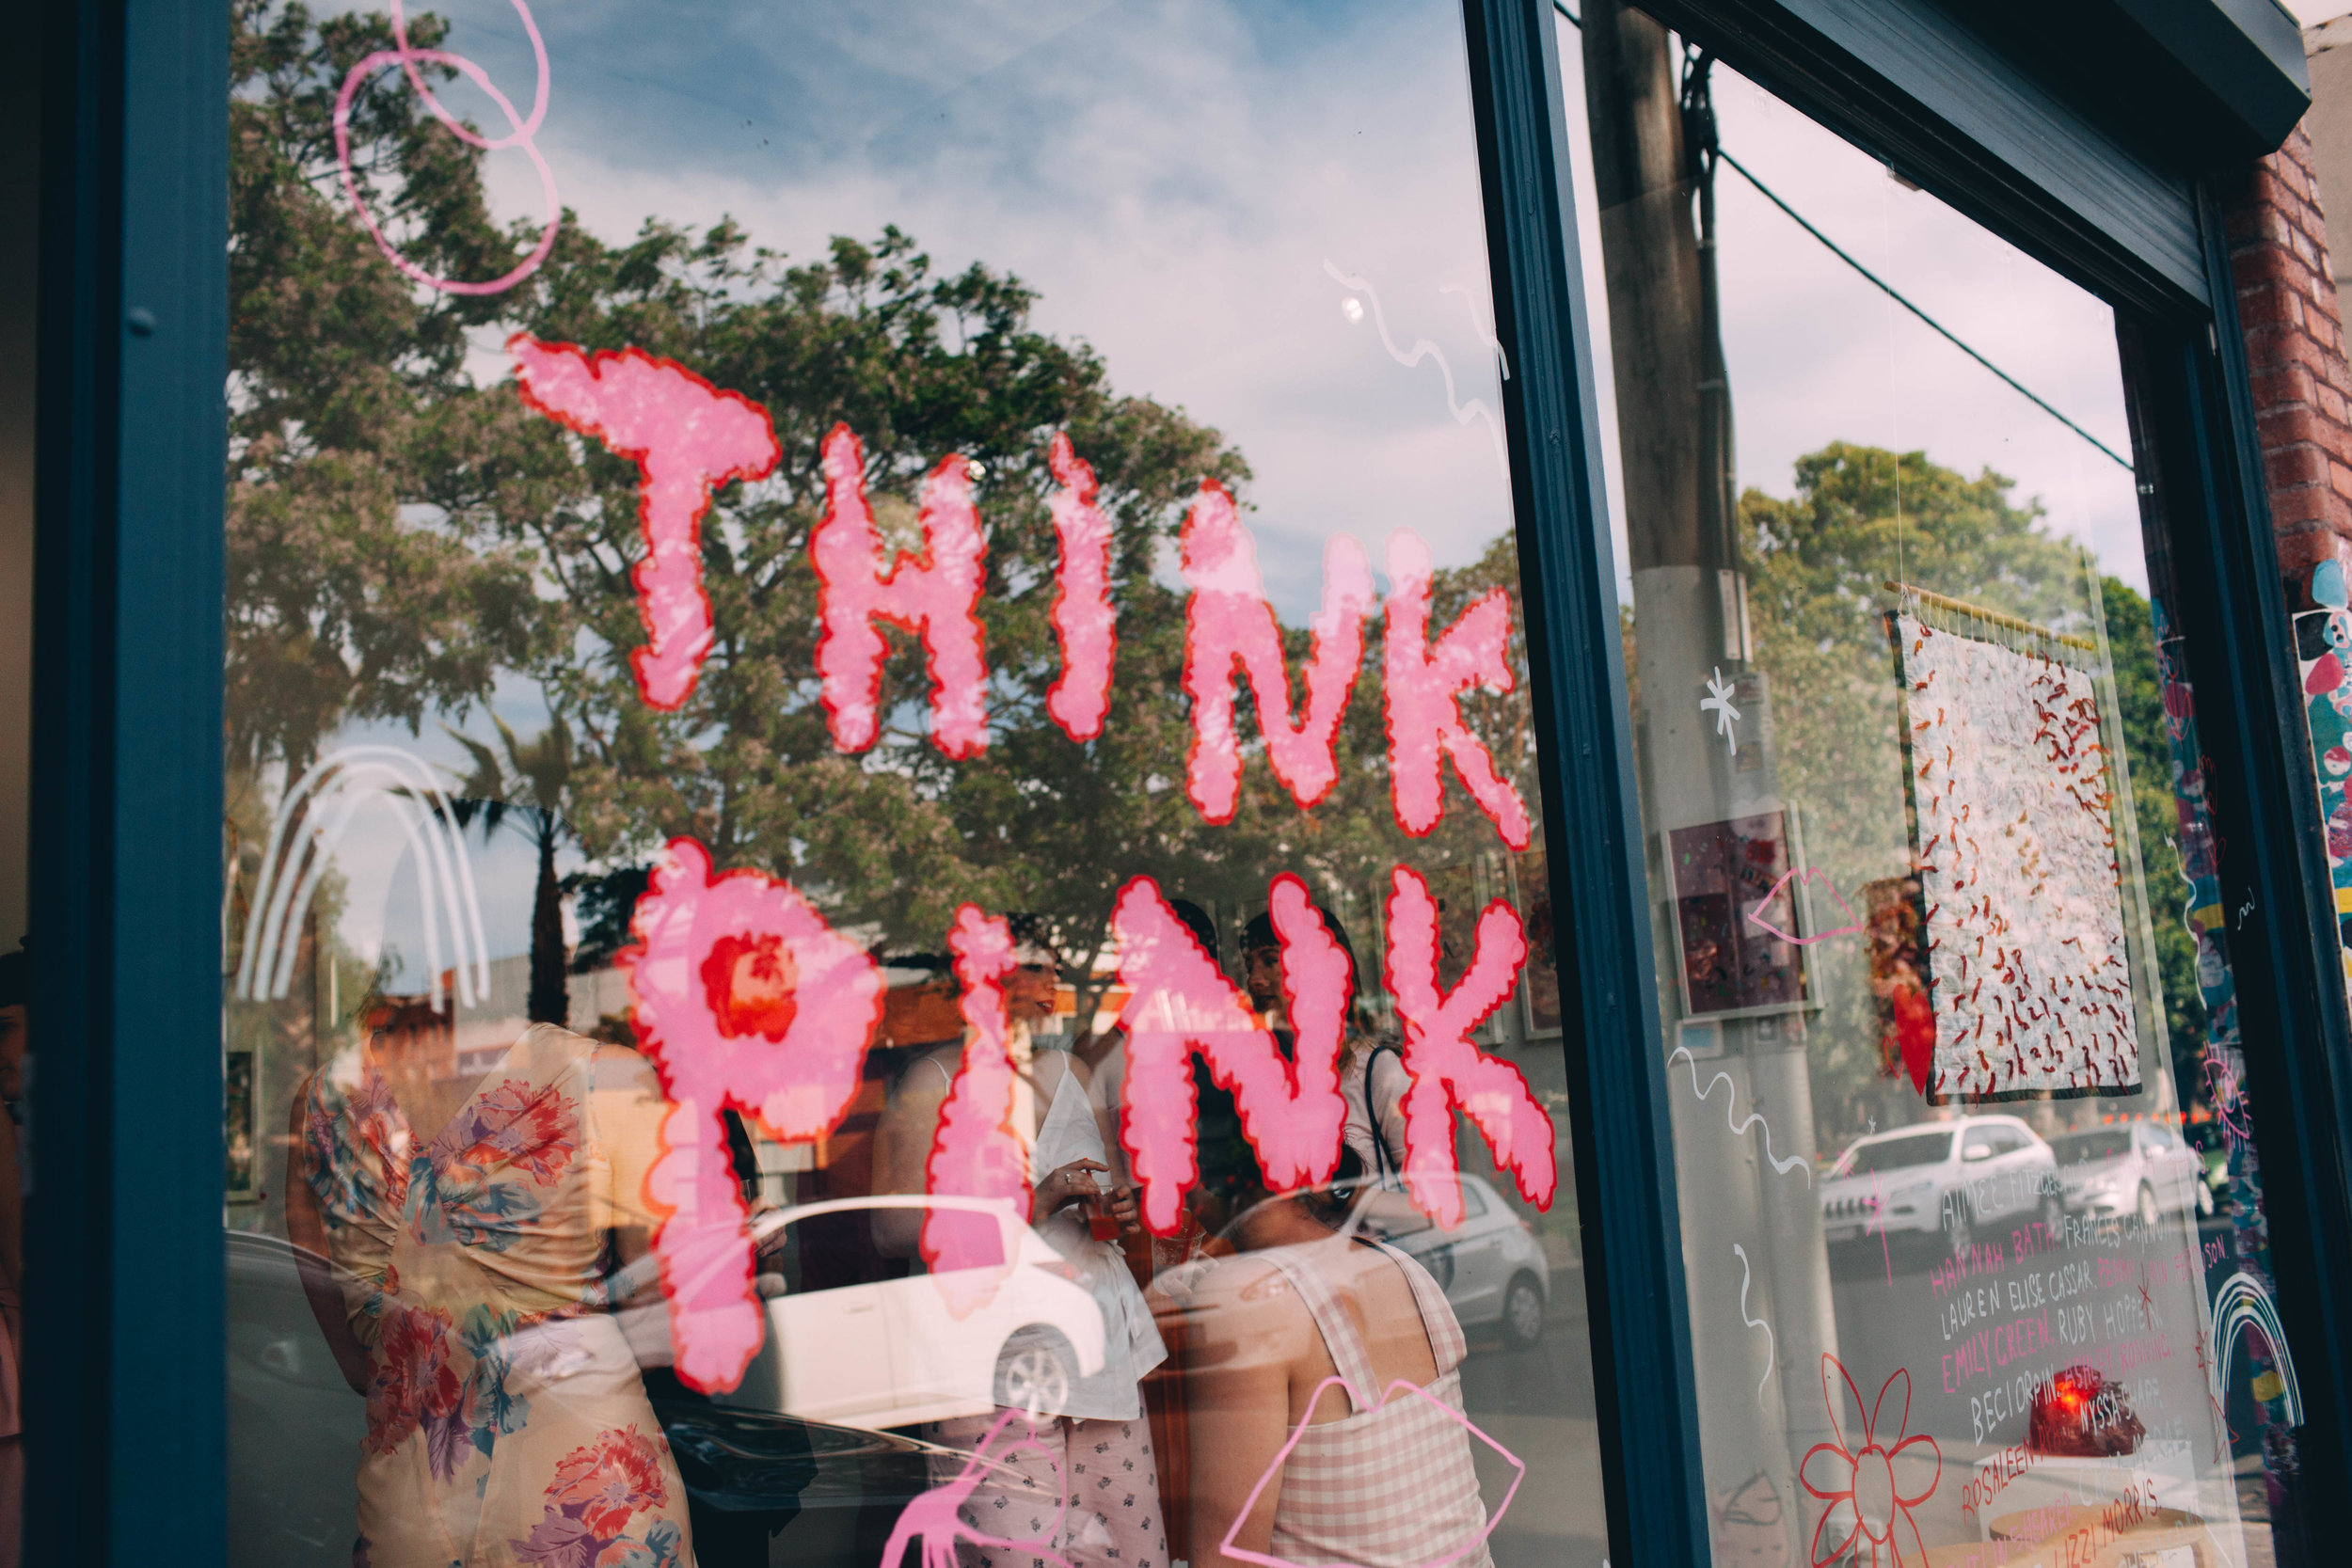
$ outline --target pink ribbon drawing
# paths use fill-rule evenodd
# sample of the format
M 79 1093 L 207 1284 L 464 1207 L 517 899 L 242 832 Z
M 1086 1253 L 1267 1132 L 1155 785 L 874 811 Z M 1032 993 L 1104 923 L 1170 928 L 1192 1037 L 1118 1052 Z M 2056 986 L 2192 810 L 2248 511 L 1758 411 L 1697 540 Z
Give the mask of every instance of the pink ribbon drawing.
M 1239 1547 L 1234 1540 L 1263 1491 L 1281 1475 L 1288 1458 L 1313 1423 L 1311 1416 L 1324 1392 L 1335 1386 L 1343 1389 L 1358 1412 L 1382 1408 L 1402 1390 L 1431 1404 L 1513 1466 L 1516 1474 L 1481 1530 L 1454 1551 L 1420 1568 L 1442 1568 L 1466 1557 L 1490 1536 L 1511 1505 L 1527 1471 L 1526 1463 L 1468 1419 L 1467 1416 L 1420 1386 L 1402 1378 L 1390 1382 L 1377 1402 L 1370 1399 L 1343 1375 L 1334 1373 L 1315 1386 L 1306 1402 L 1307 1416 L 1293 1429 L 1288 1438 L 1241 1505 L 1217 1548 L 1224 1556 L 1265 1568 L 1311 1568 L 1277 1556 Z
M 1793 869 L 1777 881 L 1767 895 L 1746 915 L 1747 921 L 1777 939 L 1800 946 L 1811 945 L 1836 937 L 1861 933 L 1865 927 L 1827 873 L 1818 868 L 1810 868 L 1801 872 Z M 1827 889 L 1850 923 L 1806 937 L 1797 936 L 1773 925 L 1763 917 L 1762 911 L 1795 881 L 1817 881 Z
M 549 253 L 562 217 L 553 173 L 533 140 L 546 114 L 549 86 L 548 60 L 544 41 L 525 0 L 511 0 L 532 45 L 536 67 L 535 101 L 529 116 L 522 116 L 477 63 L 448 51 L 410 47 L 401 0 L 390 0 L 389 16 L 397 49 L 368 54 L 348 71 L 335 102 L 333 121 L 339 165 L 347 198 L 388 260 L 405 276 L 436 291 L 461 295 L 490 295 L 505 292 L 533 274 Z M 454 280 L 432 275 L 406 259 L 386 236 L 361 193 L 352 163 L 350 146 L 350 108 L 360 84 L 389 65 L 399 65 L 436 119 L 463 143 L 486 152 L 519 147 L 529 157 L 540 176 L 548 215 L 536 247 L 502 277 L 484 283 Z M 480 87 L 509 121 L 509 135 L 485 138 L 449 112 L 422 78 L 419 61 L 453 69 Z

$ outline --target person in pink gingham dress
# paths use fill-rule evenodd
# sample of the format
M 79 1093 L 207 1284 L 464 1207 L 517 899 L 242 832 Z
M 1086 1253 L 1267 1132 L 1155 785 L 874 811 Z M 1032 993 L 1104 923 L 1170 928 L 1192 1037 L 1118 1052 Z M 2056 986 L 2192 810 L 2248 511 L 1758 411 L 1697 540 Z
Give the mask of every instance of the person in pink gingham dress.
M 1486 1517 L 1462 1413 L 1459 1373 L 1467 1340 L 1439 1287 L 1421 1265 L 1395 1248 L 1346 1232 L 1347 1199 L 1326 1189 L 1271 1198 L 1251 1209 L 1227 1231 L 1238 1252 L 1186 1279 L 1163 1282 L 1171 1307 L 1199 1327 L 1185 1373 L 1191 1439 L 1191 1568 L 1246 1568 L 1236 1550 L 1302 1565 L 1348 1564 L 1359 1568 L 1490 1568 Z M 1358 1166 L 1352 1152 L 1343 1160 L 1343 1179 Z

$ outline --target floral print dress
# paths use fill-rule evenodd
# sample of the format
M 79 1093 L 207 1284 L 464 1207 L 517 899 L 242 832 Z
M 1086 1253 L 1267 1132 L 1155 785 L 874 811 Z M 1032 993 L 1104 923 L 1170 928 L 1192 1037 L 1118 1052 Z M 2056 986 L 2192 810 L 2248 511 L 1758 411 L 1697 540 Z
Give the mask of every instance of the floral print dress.
M 685 1490 L 644 1389 L 636 1358 L 605 1300 L 609 1230 L 650 1227 L 642 1194 L 664 1108 L 657 1079 L 643 1056 L 547 1025 L 530 1028 L 429 1144 L 409 1127 L 365 1048 L 346 1053 L 315 1077 L 306 1121 L 305 1171 L 321 1203 L 353 1330 L 368 1353 L 367 1428 L 358 1479 L 359 1515 L 354 1567 L 692 1568 Z

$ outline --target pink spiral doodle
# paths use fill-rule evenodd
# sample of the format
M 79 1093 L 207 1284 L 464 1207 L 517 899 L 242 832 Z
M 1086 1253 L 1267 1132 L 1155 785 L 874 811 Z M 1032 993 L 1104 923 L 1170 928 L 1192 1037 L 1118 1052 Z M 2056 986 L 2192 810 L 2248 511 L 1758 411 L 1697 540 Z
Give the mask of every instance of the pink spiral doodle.
M 1120 982 L 1131 990 L 1120 1021 L 1128 1033 L 1129 1069 L 1122 1093 L 1121 1137 L 1140 1185 L 1144 1224 L 1158 1235 L 1176 1232 L 1183 1193 L 1198 1180 L 1196 1102 L 1189 1053 L 1199 1049 L 1216 1084 L 1233 1093 L 1244 1131 L 1275 1191 L 1327 1179 L 1339 1162 L 1346 1109 L 1336 1072 L 1350 979 L 1348 962 L 1296 877 L 1283 873 L 1269 888 L 1270 910 L 1295 1034 L 1294 1061 L 1285 1061 L 1276 1042 L 1148 877 L 1135 878 L 1120 891 L 1113 913 Z
M 1091 467 L 1076 455 L 1066 433 L 1057 433 L 1051 445 L 1048 463 L 1059 485 L 1050 504 L 1060 550 L 1052 619 L 1064 668 L 1046 694 L 1049 716 L 1072 739 L 1084 742 L 1101 736 L 1107 710 L 1117 647 L 1116 616 L 1107 595 L 1113 530 L 1096 503 L 1098 482 Z
M 866 952 L 834 931 L 794 886 L 746 869 L 714 877 L 707 849 L 683 836 L 673 841 L 632 915 L 637 942 L 616 956 L 632 991 L 634 1029 L 672 1103 L 662 1128 L 663 1149 L 645 1178 L 645 1199 L 660 1220 L 653 1239 L 677 1347 L 676 1371 L 689 1386 L 708 1393 L 734 1389 L 765 1335 L 741 1191 L 733 1172 L 722 1114 L 729 1105 L 753 1115 L 778 1142 L 803 1142 L 826 1134 L 847 1111 L 861 1081 L 864 1059 L 882 1012 L 882 975 Z
M 1489 753 L 1461 721 L 1460 694 L 1479 687 L 1509 693 L 1516 684 L 1507 653 L 1511 616 L 1506 594 L 1497 587 L 1471 603 L 1433 645 L 1428 635 L 1432 591 L 1432 561 L 1424 542 L 1402 529 L 1390 539 L 1388 557 L 1390 578 L 1384 663 L 1386 711 L 1395 817 L 1404 832 L 1418 838 L 1433 832 L 1443 815 L 1442 763 L 1450 758 L 1462 783 L 1511 848 L 1523 850 L 1530 843 L 1531 822 L 1523 799 L 1499 773 Z
M 946 757 L 961 761 L 981 753 L 987 743 L 984 632 L 977 611 L 985 580 L 985 542 L 972 499 L 969 464 L 952 452 L 935 466 L 924 483 L 918 518 L 924 545 L 920 555 L 886 559 L 866 497 L 862 444 L 845 422 L 835 424 L 822 446 L 827 507 L 808 546 L 818 587 L 819 633 L 816 659 L 831 736 L 837 751 L 855 753 L 870 748 L 879 736 L 882 674 L 888 646 L 874 623 L 880 620 L 920 634 L 931 680 L 932 741 Z
M 511 0 L 532 44 L 537 71 L 533 106 L 528 118 L 521 115 L 481 68 L 468 57 L 441 50 L 410 47 L 401 0 L 390 0 L 389 14 L 397 48 L 367 55 L 348 71 L 334 104 L 333 120 L 339 166 L 346 195 L 370 233 L 392 265 L 409 278 L 439 292 L 470 296 L 495 295 L 516 286 L 535 272 L 549 253 L 561 221 L 561 207 L 553 174 L 533 139 L 547 110 L 550 80 L 546 46 L 525 0 Z M 455 280 L 430 274 L 404 257 L 384 233 L 360 191 L 350 152 L 350 106 L 360 84 L 391 64 L 400 66 L 437 119 L 462 142 L 486 152 L 519 147 L 529 157 L 540 176 L 548 214 L 540 239 L 533 250 L 509 272 L 486 283 Z M 482 89 L 505 117 L 512 130 L 505 137 L 484 137 L 449 112 L 428 86 L 418 67 L 421 61 L 455 70 Z
M 640 523 L 647 552 L 631 573 L 648 646 L 632 652 L 629 662 L 642 700 L 654 708 L 675 711 L 692 692 L 715 636 L 712 610 L 702 578 L 701 526 L 718 484 L 759 479 L 772 471 L 781 454 L 767 411 L 739 393 L 721 390 L 675 361 L 633 349 L 590 354 L 573 344 L 541 342 L 520 332 L 508 341 L 525 404 L 637 464 L 641 473 Z
M 1193 592 L 1187 604 L 1183 689 L 1192 701 L 1194 737 L 1187 764 L 1187 794 L 1205 820 L 1216 825 L 1232 821 L 1237 803 L 1243 758 L 1234 725 L 1234 667 L 1237 663 L 1252 689 L 1268 764 L 1300 808 L 1313 808 L 1337 780 L 1336 734 L 1360 670 L 1363 625 L 1373 595 L 1372 578 L 1361 549 L 1349 535 L 1335 535 L 1326 546 L 1323 607 L 1310 621 L 1313 641 L 1305 676 L 1305 711 L 1293 721 L 1290 673 L 1272 607 L 1265 601 L 1252 537 L 1239 519 L 1231 493 L 1205 478 L 1181 531 L 1182 573 Z
M 1279 1557 L 1237 1546 L 1236 1536 L 1265 1489 L 1280 1478 L 1287 1461 L 1313 1423 L 1313 1412 L 1323 1393 L 1335 1386 L 1344 1390 L 1358 1413 L 1381 1409 L 1402 1391 L 1435 1406 L 1470 1436 L 1486 1445 L 1515 1469 L 1513 1480 L 1480 1531 L 1456 1550 L 1420 1567 L 1443 1568 L 1471 1553 L 1490 1536 L 1509 1509 L 1527 1472 L 1526 1463 L 1470 1420 L 1465 1414 L 1422 1386 L 1402 1378 L 1391 1381 L 1375 1401 L 1343 1375 L 1334 1373 L 1316 1385 L 1306 1401 L 1307 1415 L 1292 1430 L 1288 1438 L 1241 1505 L 1217 1548 L 1227 1557 L 1266 1568 L 1309 1568 Z
M 1442 1227 L 1460 1224 L 1462 1208 L 1451 1108 L 1458 1107 L 1484 1136 L 1498 1166 L 1512 1169 L 1521 1196 L 1548 1211 L 1557 1187 L 1553 1125 L 1516 1067 L 1480 1053 L 1469 1036 L 1511 995 L 1528 951 L 1517 912 L 1498 898 L 1478 920 L 1472 956 L 1460 981 L 1450 992 L 1439 990 L 1438 907 L 1423 879 L 1410 867 L 1397 866 L 1387 909 L 1389 930 L 1386 980 L 1404 1030 L 1403 1062 L 1413 1082 L 1404 1100 L 1406 1126 L 1406 1180 L 1417 1205 Z
M 966 904 L 958 910 L 948 941 L 957 977 L 964 989 L 960 1009 L 969 1036 L 942 1112 L 926 1169 L 926 1193 L 1008 1199 L 1025 1221 L 1032 1203 L 1021 1145 L 1009 1128 L 1015 1095 L 1015 1070 L 1008 1045 L 1009 1022 L 1003 982 L 1015 966 L 1009 924 Z M 948 1294 L 949 1312 L 960 1319 L 977 1305 L 968 1271 L 984 1268 L 998 1256 L 1001 1244 L 996 1217 L 969 1210 L 928 1207 L 920 1242 L 922 1257 Z

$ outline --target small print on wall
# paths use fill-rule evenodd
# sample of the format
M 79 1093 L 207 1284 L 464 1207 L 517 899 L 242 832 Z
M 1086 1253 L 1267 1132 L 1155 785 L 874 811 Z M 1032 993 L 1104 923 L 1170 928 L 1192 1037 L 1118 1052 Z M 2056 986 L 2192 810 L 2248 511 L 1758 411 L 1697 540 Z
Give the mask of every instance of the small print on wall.
M 2352 798 L 2346 787 L 2352 781 L 2352 607 L 2344 569 L 2340 562 L 2327 562 L 2314 568 L 2310 582 L 2311 600 L 2323 608 L 2293 617 L 2309 736 L 2319 788 L 2328 865 L 2341 942 L 2340 955 L 2348 991 L 2352 991 Z
M 1692 1017 L 1757 1016 L 1801 1010 L 1810 1003 L 1801 941 L 1804 927 L 1796 895 L 1787 812 L 1775 812 L 1666 831 L 1666 862 L 1672 889 L 1685 1015 Z
M 2139 1054 L 2113 817 L 2114 792 L 2094 673 L 2054 656 L 2071 646 L 2036 631 L 2030 649 L 2009 645 L 2016 631 L 1989 621 L 1981 637 L 1929 625 L 1910 606 L 1888 616 L 1905 703 L 1903 735 L 1915 863 L 1919 867 L 1930 992 L 1937 1035 L 1925 1096 L 1931 1104 L 2130 1093 L 2140 1086 Z

